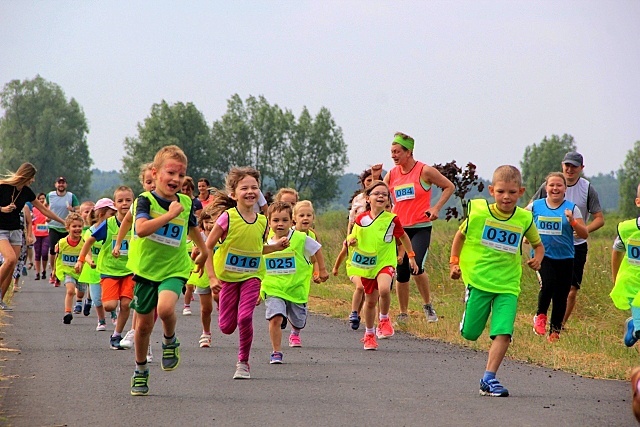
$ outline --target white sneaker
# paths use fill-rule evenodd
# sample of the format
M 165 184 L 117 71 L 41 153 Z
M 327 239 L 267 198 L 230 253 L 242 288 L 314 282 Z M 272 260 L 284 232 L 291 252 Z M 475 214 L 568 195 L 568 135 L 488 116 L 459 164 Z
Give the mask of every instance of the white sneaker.
M 133 328 L 126 333 L 126 334 L 120 342 L 120 346 L 125 349 L 129 349 L 133 347 L 134 343 L 134 336 L 135 332 Z
M 106 324 L 102 323 L 98 323 L 97 328 L 96 326 L 96 331 L 106 331 Z
M 199 342 L 199 347 L 202 348 L 210 348 L 211 346 L 212 339 L 211 334 L 207 334 L 203 333 L 200 337 Z
M 148 350 L 148 352 L 146 358 L 147 362 L 149 363 L 153 362 L 153 355 L 151 345 L 149 345 Z
M 192 312 L 190 307 L 185 307 L 183 310 L 183 316 L 188 316 L 192 315 Z

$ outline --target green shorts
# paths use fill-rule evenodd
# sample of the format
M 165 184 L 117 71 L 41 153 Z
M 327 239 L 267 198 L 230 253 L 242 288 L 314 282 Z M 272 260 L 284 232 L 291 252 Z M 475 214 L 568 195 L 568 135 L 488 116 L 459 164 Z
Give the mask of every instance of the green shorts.
M 513 335 L 518 300 L 518 296 L 508 293 L 490 293 L 468 285 L 465 298 L 465 311 L 460 326 L 461 333 L 464 338 L 475 342 L 482 333 L 491 313 L 490 334 L 490 338 L 493 339 L 498 335 Z
M 138 314 L 147 314 L 154 310 L 157 306 L 159 293 L 166 290 L 174 292 L 179 297 L 186 280 L 182 278 L 173 277 L 160 282 L 153 282 L 145 280 L 140 282 L 136 282 L 134 289 L 134 297 L 130 305 Z

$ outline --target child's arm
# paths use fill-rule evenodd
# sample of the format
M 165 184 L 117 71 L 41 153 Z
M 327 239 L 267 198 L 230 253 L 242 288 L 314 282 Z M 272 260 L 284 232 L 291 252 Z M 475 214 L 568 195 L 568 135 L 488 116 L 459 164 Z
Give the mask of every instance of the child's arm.
M 272 244 L 267 244 L 263 245 L 263 254 L 267 254 L 285 249 L 289 246 L 289 239 L 286 237 L 282 237 L 276 241 Z
M 534 252 L 534 256 L 527 261 L 527 265 L 534 270 L 537 271 L 540 269 L 541 263 L 545 253 L 543 244 L 540 241 L 537 245 L 532 245 Z
M 30 245 L 34 244 L 35 240 L 33 233 L 32 220 L 31 212 L 27 206 L 25 205 L 23 208 L 23 212 L 25 225 L 26 235 L 26 241 L 28 245 Z
M 419 269 L 415 261 L 415 254 L 411 245 L 411 241 L 406 232 L 399 238 L 399 239 L 406 251 L 408 256 L 410 268 L 415 275 Z
M 344 240 L 341 250 L 336 259 L 333 267 L 332 272 L 334 276 L 337 276 L 339 271 L 339 266 L 343 263 L 347 256 L 348 252 L 347 244 Z
M 191 239 L 196 246 L 199 253 L 195 259 L 196 269 L 195 271 L 200 273 L 200 277 L 204 274 L 205 268 L 204 266 L 209 256 L 207 248 L 201 234 L 197 228 L 190 228 L 188 234 Z
M 458 229 L 453 241 L 451 250 L 450 255 L 449 268 L 450 266 L 450 275 L 451 279 L 458 280 L 461 276 L 461 271 L 459 265 L 459 257 L 466 238 L 464 234 Z
M 221 226 L 216 223 L 206 239 L 205 246 L 207 256 L 207 260 L 205 263 L 205 267 L 207 274 L 209 278 L 209 284 L 213 294 L 217 295 L 221 289 L 221 285 L 216 275 L 214 270 L 213 263 L 209 261 L 209 257 L 213 257 L 213 249 L 215 245 L 223 235 L 224 231 Z
M 328 271 L 327 271 L 323 254 L 320 248 L 314 255 L 315 259 L 314 264 L 315 267 L 317 264 L 318 272 L 314 272 L 314 282 L 318 283 L 325 282 L 329 277 Z
M 404 257 L 404 256 L 406 253 L 406 252 L 400 241 L 397 239 L 396 238 L 397 252 L 397 262 L 399 265 L 403 263 Z
M 86 261 L 87 256 L 90 252 L 91 248 L 96 241 L 95 237 L 89 236 L 85 241 L 80 253 L 77 261 L 74 268 L 76 273 L 81 273 L 83 265 Z M 93 261 L 91 257 L 89 257 L 91 268 L 95 267 L 95 263 Z
M 152 234 L 175 218 L 185 209 L 179 201 L 172 201 L 167 212 L 156 218 L 151 219 L 143 218 L 138 218 L 135 222 L 137 235 L 142 238 Z
M 576 235 L 581 238 L 587 239 L 589 234 L 587 227 L 584 222 L 583 218 L 574 219 L 573 213 L 570 209 L 565 209 L 565 215 L 570 223 Z
M 615 283 L 619 269 L 620 266 L 624 257 L 624 252 L 618 250 L 614 248 L 613 247 L 611 261 L 612 277 L 612 281 Z
M 112 255 L 117 259 L 120 255 L 120 249 L 122 242 L 131 229 L 133 222 L 133 216 L 131 211 L 128 211 L 121 223 L 116 239 L 115 245 L 112 251 Z

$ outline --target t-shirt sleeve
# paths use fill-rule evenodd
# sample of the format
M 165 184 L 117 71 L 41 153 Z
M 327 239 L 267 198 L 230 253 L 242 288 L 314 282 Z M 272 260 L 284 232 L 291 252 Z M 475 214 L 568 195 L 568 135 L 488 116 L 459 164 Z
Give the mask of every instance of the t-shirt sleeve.
M 107 234 L 107 221 L 103 221 L 95 230 L 91 235 L 99 242 L 103 242 L 106 240 Z
M 72 207 L 76 207 L 80 205 L 79 201 L 74 193 L 73 195 L 72 193 L 72 204 L 71 202 Z
M 355 219 L 354 223 L 360 226 L 362 226 L 362 220 L 365 216 L 369 215 L 369 211 L 365 211 L 357 215 Z
M 458 229 L 463 235 L 466 235 L 467 226 L 468 222 L 468 220 L 466 217 L 461 223 Z
M 574 219 L 581 219 L 583 218 L 582 214 L 580 210 L 577 206 L 578 205 L 574 205 L 573 211 L 573 215 Z
M 618 252 L 625 252 L 625 246 L 620 237 L 621 236 L 616 236 L 616 237 L 613 244 L 612 249 Z
M 28 202 L 32 202 L 35 200 L 36 196 L 32 189 L 29 187 L 25 187 L 26 197 L 26 201 Z
M 192 203 L 191 210 L 189 215 L 189 219 L 188 224 L 189 228 L 192 228 L 197 227 L 198 224 L 196 215 L 195 214 L 195 209 L 196 211 L 195 204 Z
M 197 211 L 202 210 L 203 208 L 202 202 L 197 198 L 196 198 L 192 201 L 194 208 L 194 210 Z
M 220 226 L 222 229 L 224 233 L 223 234 L 224 236 L 228 232 L 229 222 L 229 215 L 226 211 L 221 214 L 220 215 L 216 221 L 216 224 Z
M 393 218 L 394 229 L 393 232 L 393 237 L 398 238 L 404 235 L 405 232 L 403 227 L 398 217 L 397 216 Z
M 317 251 L 321 248 L 321 244 L 312 238 L 308 236 L 307 236 L 305 240 L 305 258 L 309 258 L 317 253 Z
M 587 208 L 589 213 L 598 213 L 602 211 L 597 191 L 594 189 L 592 185 L 589 185 L 588 196 L 587 198 L 588 200 Z
M 148 198 L 142 195 L 138 197 L 136 210 L 135 215 L 135 220 L 142 218 L 151 219 L 150 212 L 150 208 L 151 204 Z

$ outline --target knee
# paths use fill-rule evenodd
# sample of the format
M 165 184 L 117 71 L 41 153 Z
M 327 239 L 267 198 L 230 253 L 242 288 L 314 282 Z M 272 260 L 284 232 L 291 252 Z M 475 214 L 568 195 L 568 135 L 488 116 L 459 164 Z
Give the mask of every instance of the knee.
M 123 310 L 129 310 L 130 308 L 130 306 L 131 300 L 130 300 L 126 298 L 120 301 L 120 309 Z
M 117 301 L 105 301 L 107 302 L 103 302 L 103 303 L 105 310 L 110 312 L 116 310 L 117 306 Z
M 151 334 L 153 329 L 153 321 L 150 322 L 139 318 L 136 325 L 136 331 L 140 333 L 141 335 L 146 336 Z
M 94 306 L 97 307 L 102 307 L 102 301 L 99 297 L 97 298 L 93 298 L 92 301 Z
M 461 330 L 461 336 L 465 339 L 471 341 L 475 341 L 478 339 L 482 332 L 482 330 L 478 332 L 470 331 L 466 331 L 463 327 Z

